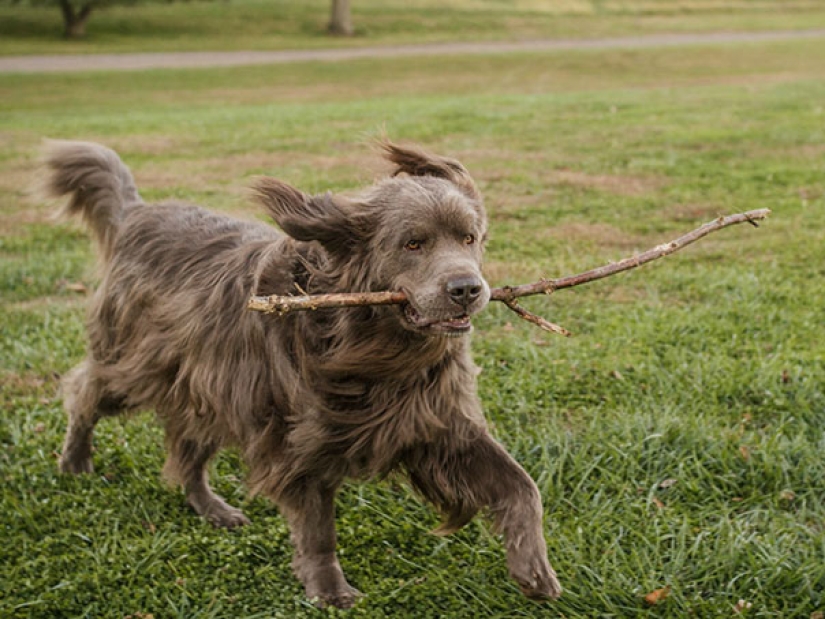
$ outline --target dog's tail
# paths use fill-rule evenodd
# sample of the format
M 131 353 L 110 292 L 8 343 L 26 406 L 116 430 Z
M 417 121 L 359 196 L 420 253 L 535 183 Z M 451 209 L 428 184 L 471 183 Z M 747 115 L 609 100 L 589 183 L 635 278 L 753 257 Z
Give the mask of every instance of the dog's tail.
M 101 145 L 89 142 L 48 140 L 44 149 L 43 166 L 45 173 L 41 189 L 46 196 L 54 198 L 69 196 L 68 201 L 57 215 L 66 216 L 80 215 L 93 233 L 105 259 L 111 256 L 117 230 L 127 208 L 142 204 L 131 173 L 115 152 Z

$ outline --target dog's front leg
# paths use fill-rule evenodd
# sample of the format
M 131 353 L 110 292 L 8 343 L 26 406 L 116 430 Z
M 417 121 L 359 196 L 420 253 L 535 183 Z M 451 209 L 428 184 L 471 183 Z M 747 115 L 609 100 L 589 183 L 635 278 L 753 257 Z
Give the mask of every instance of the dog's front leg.
M 335 490 L 316 480 L 304 480 L 299 484 L 295 484 L 279 499 L 279 507 L 289 523 L 294 549 L 292 568 L 299 580 L 303 583 L 307 597 L 316 600 L 320 606 L 331 605 L 340 608 L 350 608 L 361 593 L 347 583 L 335 552 L 336 542 L 334 496 Z
M 447 442 L 437 445 L 428 445 L 413 455 L 407 463 L 413 485 L 427 498 L 437 505 L 447 518 L 440 532 L 452 532 L 467 523 L 479 510 L 487 508 L 494 519 L 496 530 L 503 533 L 510 575 L 516 580 L 524 594 L 532 598 L 558 598 L 562 591 L 554 571 L 548 562 L 546 544 L 543 534 L 542 519 L 543 510 L 537 486 L 526 472 L 501 446 L 485 433 L 475 440 L 460 446 Z

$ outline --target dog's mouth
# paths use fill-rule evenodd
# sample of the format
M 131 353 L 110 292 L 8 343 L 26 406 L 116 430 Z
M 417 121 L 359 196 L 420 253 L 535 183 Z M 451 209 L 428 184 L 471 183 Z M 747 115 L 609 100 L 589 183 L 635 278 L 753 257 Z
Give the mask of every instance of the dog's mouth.
M 434 336 L 459 337 L 472 331 L 471 317 L 466 314 L 459 315 L 445 319 L 429 319 L 423 316 L 410 303 L 406 303 L 401 307 L 404 317 L 409 325 L 416 331 Z

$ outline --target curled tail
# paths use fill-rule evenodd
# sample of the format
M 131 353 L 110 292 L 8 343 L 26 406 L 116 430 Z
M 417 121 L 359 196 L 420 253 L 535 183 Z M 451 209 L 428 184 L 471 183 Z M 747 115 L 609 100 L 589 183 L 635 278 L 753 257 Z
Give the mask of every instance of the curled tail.
M 69 200 L 58 214 L 66 216 L 81 215 L 85 223 L 92 230 L 105 259 L 111 256 L 116 232 L 126 208 L 142 203 L 130 171 L 115 152 L 101 145 L 87 142 L 50 140 L 46 145 L 43 162 L 44 173 L 43 190 L 48 197 L 56 198 L 68 195 Z

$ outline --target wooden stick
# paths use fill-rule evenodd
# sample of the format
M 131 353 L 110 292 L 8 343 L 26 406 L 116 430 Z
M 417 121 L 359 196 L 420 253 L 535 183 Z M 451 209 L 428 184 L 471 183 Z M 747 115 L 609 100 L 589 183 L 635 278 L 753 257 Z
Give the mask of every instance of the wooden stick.
M 562 335 L 568 338 L 573 334 L 564 328 L 524 309 L 518 303 L 514 298 L 509 300 L 501 300 L 504 304 L 521 318 L 536 325 L 544 330 Z
M 491 300 L 500 301 L 522 318 L 546 330 L 570 336 L 567 330 L 525 310 L 515 300 L 521 297 L 542 294 L 551 294 L 557 290 L 574 287 L 626 271 L 671 254 L 720 229 L 740 223 L 749 223 L 758 227 L 757 221 L 765 219 L 770 213 L 770 209 L 760 209 L 718 218 L 668 243 L 662 244 L 634 256 L 578 274 L 555 279 L 543 279 L 537 282 L 515 286 L 507 286 L 491 289 Z M 338 293 L 291 296 L 285 295 L 253 296 L 246 307 L 251 310 L 282 315 L 294 311 L 373 305 L 401 304 L 408 300 L 403 292 L 384 291 L 360 293 Z
M 671 254 L 720 229 L 733 225 L 746 222 L 758 227 L 757 221 L 765 219 L 770 213 L 770 209 L 759 209 L 738 214 L 718 218 L 668 243 L 662 244 L 634 256 L 578 274 L 551 280 L 543 279 L 538 282 L 511 287 L 494 288 L 491 292 L 491 299 L 503 302 L 525 296 L 540 294 L 550 294 L 557 290 L 576 286 L 617 274 Z
M 286 295 L 256 296 L 251 297 L 246 309 L 268 313 L 275 313 L 282 315 L 291 311 L 310 310 L 326 308 L 348 307 L 370 305 L 385 305 L 400 304 L 406 301 L 406 295 L 402 292 L 395 292 L 386 291 L 382 292 L 352 293 L 333 293 L 327 294 L 290 296 Z

